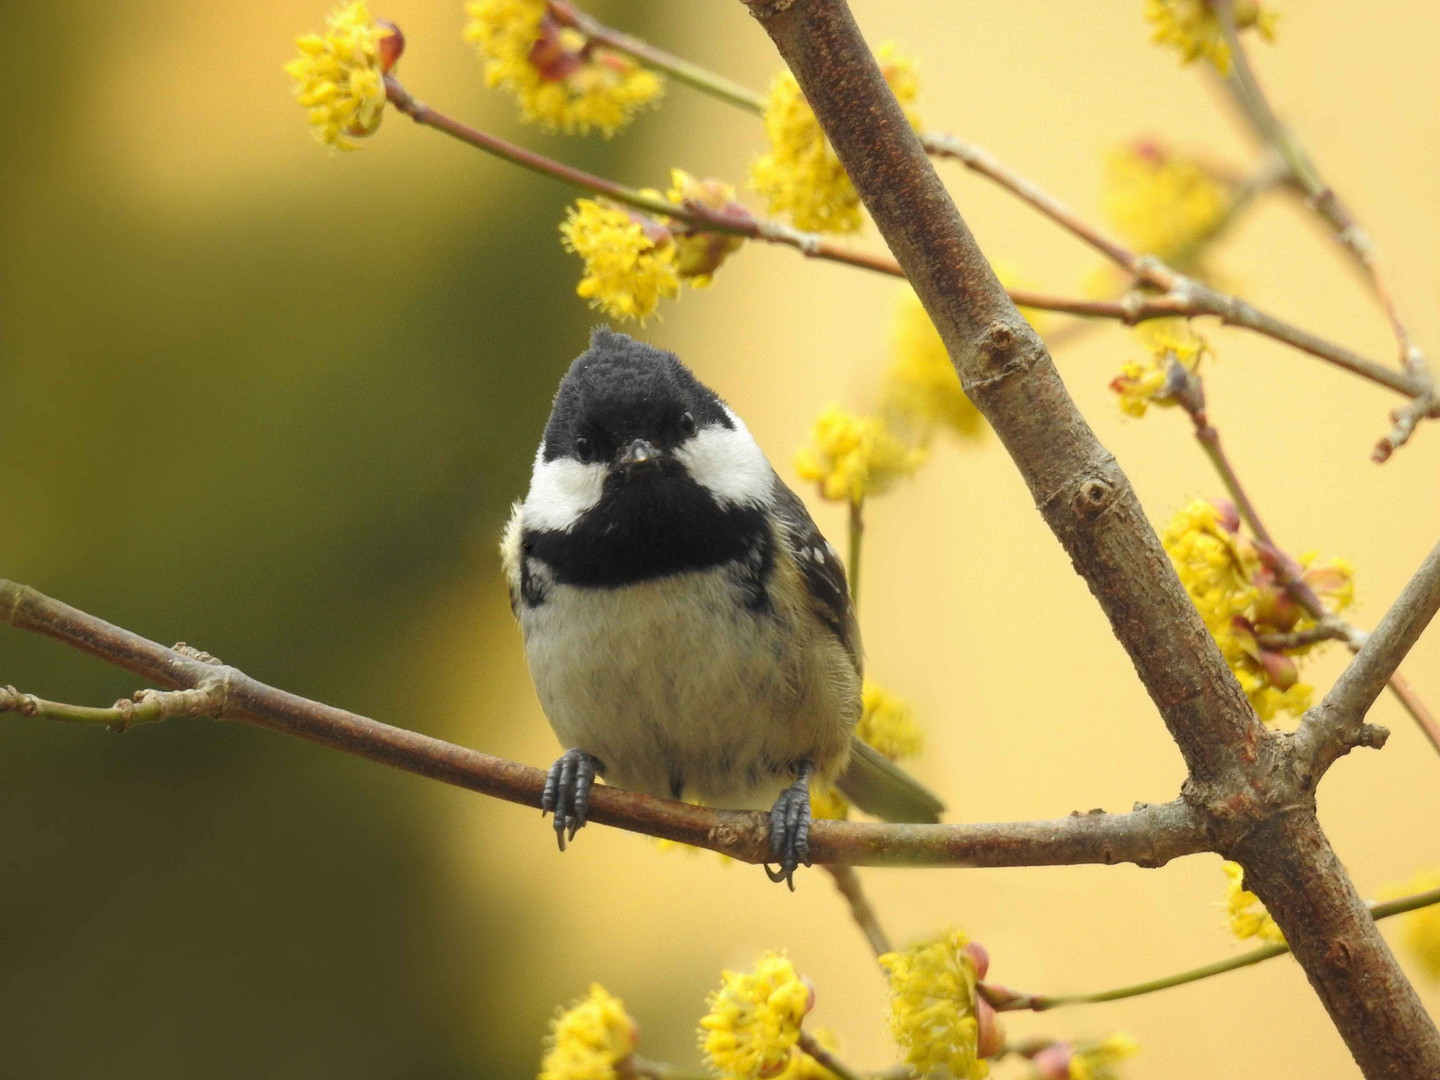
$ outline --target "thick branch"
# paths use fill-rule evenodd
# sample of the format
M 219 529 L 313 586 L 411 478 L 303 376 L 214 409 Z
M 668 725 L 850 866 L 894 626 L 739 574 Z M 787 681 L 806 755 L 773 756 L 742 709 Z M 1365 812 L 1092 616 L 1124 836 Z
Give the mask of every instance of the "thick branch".
M 859 193 L 935 324 L 967 391 L 1005 444 L 1043 513 L 1102 606 L 1186 759 L 1191 775 L 1186 792 L 1225 833 L 1220 844 L 1257 876 L 1253 888 L 1266 901 L 1356 1059 L 1371 1078 L 1440 1076 L 1440 1036 L 1384 944 L 1300 793 L 1292 797 L 1276 774 L 1285 757 L 1279 738 L 1264 732 L 1178 581 L 1125 476 L 1074 407 L 1043 346 L 1006 297 L 890 92 L 843 0 L 746 0 L 789 65 Z
M 172 690 L 205 689 L 204 708 L 183 709 L 185 716 L 203 714 L 253 723 L 466 789 L 539 808 L 544 771 L 386 724 L 269 686 L 191 649 L 171 649 L 17 584 L 0 579 L 0 620 L 56 639 Z M 812 828 L 810 850 L 816 863 L 882 866 L 1007 866 L 1129 862 L 1150 866 L 1209 849 L 1212 843 L 1196 811 L 1179 801 L 1120 814 L 1091 813 L 1049 821 L 962 825 L 902 825 L 817 821 Z M 594 822 L 711 849 L 749 863 L 762 863 L 770 856 L 768 815 L 756 812 L 714 810 L 599 786 L 592 793 L 590 818 Z M 18 712 L 27 695 L 13 694 Z
M 911 281 L 945 343 L 965 387 L 1013 456 L 1039 507 L 1106 612 L 1187 760 L 1194 780 L 1203 785 L 1232 774 L 1240 756 L 1255 757 L 1267 737 L 1180 584 L 1126 478 L 1072 403 L 1041 341 L 1018 314 L 956 210 L 841 0 L 751 1 L 751 7 L 778 46 L 882 234 Z
M 1243 866 L 1245 886 L 1257 894 L 1283 931 L 1291 949 L 1368 1080 L 1416 1080 L 1440 1076 L 1440 1034 L 1388 948 L 1371 913 L 1354 888 L 1311 810 L 1301 808 L 1271 817 L 1228 854 Z

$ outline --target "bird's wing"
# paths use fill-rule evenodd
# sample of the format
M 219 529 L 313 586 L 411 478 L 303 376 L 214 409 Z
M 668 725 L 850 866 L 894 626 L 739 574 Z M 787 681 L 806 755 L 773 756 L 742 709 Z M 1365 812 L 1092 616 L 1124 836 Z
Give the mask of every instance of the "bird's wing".
M 781 541 L 786 544 L 800 571 L 817 616 L 837 637 L 859 672 L 862 667 L 859 632 L 850 598 L 845 570 L 837 552 L 821 533 L 798 496 L 776 475 L 774 482 L 776 516 L 780 524 Z

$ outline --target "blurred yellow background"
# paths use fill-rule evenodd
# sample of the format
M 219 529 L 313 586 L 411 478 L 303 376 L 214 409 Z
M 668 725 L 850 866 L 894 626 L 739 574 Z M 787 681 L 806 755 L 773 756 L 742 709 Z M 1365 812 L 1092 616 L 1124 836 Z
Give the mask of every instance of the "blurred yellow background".
M 522 493 L 555 382 L 597 319 L 573 294 L 579 264 L 560 250 L 555 229 L 572 194 L 391 116 L 359 152 L 335 157 L 313 145 L 281 69 L 297 33 L 320 28 L 326 3 L 10 2 L 0 7 L 0 86 L 9 105 L 0 172 L 1 573 L 160 640 L 186 639 L 284 688 L 540 766 L 558 751 L 530 688 L 494 550 L 508 502 Z M 185 721 L 116 736 L 9 717 L 0 722 L 0 1074 L 9 1077 L 520 1077 L 533 1074 L 551 1009 L 601 981 L 638 1017 L 646 1056 L 695 1065 L 694 1026 L 720 968 L 784 946 L 817 986 L 817 1021 L 839 1030 L 855 1066 L 889 1065 L 882 978 L 826 877 L 811 871 L 792 896 L 749 869 L 595 826 L 562 858 L 538 815 L 244 726 Z M 978 448 L 946 442 L 919 476 L 870 508 L 863 624 L 870 674 L 914 702 L 931 740 L 915 771 L 947 798 L 954 820 L 1029 818 L 1173 797 L 1182 763 L 1103 620 L 993 438 Z M 1141 135 L 1244 167 L 1254 151 L 1205 73 L 1148 44 L 1140 3 L 855 1 L 863 28 L 918 55 L 926 121 L 979 143 L 1095 219 L 1106 151 Z M 1384 468 L 1366 460 L 1396 398 L 1267 340 L 1215 329 L 1210 411 L 1279 541 L 1355 561 L 1358 624 L 1371 627 L 1440 533 L 1440 429 L 1428 426 Z M 1279 44 L 1253 50 L 1271 95 L 1382 248 L 1423 346 L 1440 354 L 1438 9 L 1409 1 L 1282 3 Z M 888 930 L 900 942 L 955 923 L 989 946 L 994 980 L 1038 993 L 1101 989 L 1231 955 L 1218 857 L 1194 857 L 1167 867 L 867 872 L 864 877 Z M 781 471 L 826 402 L 870 403 L 883 365 L 894 282 L 758 247 L 731 260 L 710 290 L 684 295 L 644 336 L 679 353 L 741 413 Z M 1297 966 L 1284 959 L 1219 979 L 1116 1005 L 1010 1018 L 1011 1035 L 1092 1036 L 1125 1027 L 1145 1046 L 1126 1075 L 1183 1080 L 1358 1075 Z M 671 166 L 738 180 L 762 141 L 757 121 L 679 86 L 619 140 L 569 139 L 520 128 L 460 37 L 460 3 L 374 2 L 409 38 L 400 73 L 416 96 L 461 118 L 638 186 L 661 186 Z M 1440 861 L 1440 761 L 1387 697 L 1372 717 L 1393 729 L 1388 747 L 1340 762 L 1320 794 L 1324 824 L 1365 895 Z M 1262 307 L 1387 361 L 1393 346 L 1375 304 L 1321 225 L 1292 199 L 1270 194 L 1254 205 L 1215 253 L 1226 282 Z M 1219 488 L 1179 414 L 1122 419 L 1105 384 L 1140 347 L 1130 331 L 1108 325 L 1055 351 L 1067 384 L 1157 520 Z M 778 66 L 772 48 L 737 0 L 613 2 L 594 11 L 759 89 Z M 1097 257 L 980 179 L 941 167 L 982 246 L 1045 291 L 1078 294 Z M 131 677 L 45 641 L 0 632 L 0 680 L 48 697 L 99 704 L 135 689 Z M 1440 631 L 1430 631 L 1405 666 L 1419 692 L 1440 704 Z M 1306 670 L 1322 690 L 1344 662 L 1334 649 Z M 839 541 L 842 516 L 810 499 L 822 528 Z M 1433 1012 L 1440 989 L 1412 968 Z

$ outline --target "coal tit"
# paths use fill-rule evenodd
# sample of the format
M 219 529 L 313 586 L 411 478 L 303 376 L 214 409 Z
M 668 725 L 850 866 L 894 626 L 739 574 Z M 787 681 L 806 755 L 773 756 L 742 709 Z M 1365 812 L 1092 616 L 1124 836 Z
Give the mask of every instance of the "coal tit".
M 859 808 L 894 821 L 935 821 L 943 807 L 927 790 L 852 734 L 861 711 L 861 649 L 843 566 L 797 496 L 781 481 L 739 417 L 672 354 L 601 327 L 559 384 L 525 500 L 515 505 L 501 544 L 504 567 L 530 671 L 544 711 L 566 751 L 548 771 L 541 812 L 552 812 L 561 849 L 585 823 L 591 785 L 598 774 L 621 788 L 732 809 L 771 806 L 772 879 L 791 882 L 797 865 L 809 864 L 810 784 L 833 783 Z

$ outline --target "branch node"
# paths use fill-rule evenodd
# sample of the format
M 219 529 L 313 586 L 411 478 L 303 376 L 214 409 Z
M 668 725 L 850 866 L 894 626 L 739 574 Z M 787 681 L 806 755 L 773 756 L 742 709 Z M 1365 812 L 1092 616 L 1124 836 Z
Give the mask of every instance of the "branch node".
M 38 700 L 32 695 L 20 692 L 12 685 L 7 685 L 0 689 L 0 712 L 15 712 L 24 716 L 34 716 L 38 710 Z
M 223 661 L 211 654 L 181 641 L 176 643 L 171 647 L 174 651 L 189 659 L 203 663 L 218 666 L 223 666 Z

